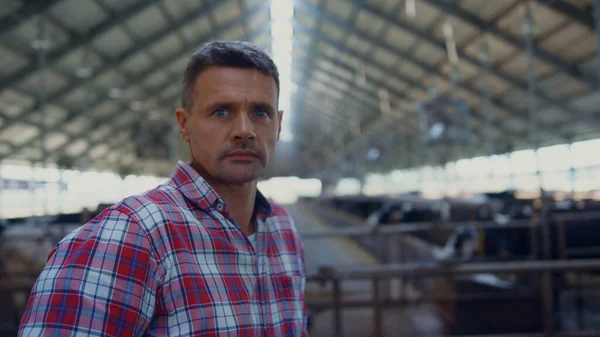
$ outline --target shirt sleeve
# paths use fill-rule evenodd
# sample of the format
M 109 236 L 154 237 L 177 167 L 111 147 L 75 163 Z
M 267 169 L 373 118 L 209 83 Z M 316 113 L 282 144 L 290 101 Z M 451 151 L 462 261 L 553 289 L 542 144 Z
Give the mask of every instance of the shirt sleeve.
M 302 291 L 303 297 L 302 295 L 303 307 L 303 328 L 302 337 L 308 337 L 308 313 L 307 309 L 305 292 L 306 286 L 306 277 L 305 256 L 304 247 L 300 238 L 300 255 L 302 266 Z
M 157 290 L 160 280 L 158 265 L 145 232 L 137 223 L 124 213 L 113 209 L 104 211 L 99 217 L 66 236 L 51 252 L 47 263 L 33 287 L 20 325 L 19 337 L 45 336 L 142 336 L 151 321 L 155 307 Z

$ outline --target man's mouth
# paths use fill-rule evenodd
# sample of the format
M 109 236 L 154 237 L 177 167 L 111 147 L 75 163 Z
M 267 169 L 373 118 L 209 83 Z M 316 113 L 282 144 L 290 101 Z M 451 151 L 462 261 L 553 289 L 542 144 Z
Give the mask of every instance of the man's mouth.
M 246 161 L 258 159 L 259 157 L 257 153 L 253 151 L 245 150 L 234 150 L 236 151 L 229 152 L 225 157 L 233 160 L 237 160 Z

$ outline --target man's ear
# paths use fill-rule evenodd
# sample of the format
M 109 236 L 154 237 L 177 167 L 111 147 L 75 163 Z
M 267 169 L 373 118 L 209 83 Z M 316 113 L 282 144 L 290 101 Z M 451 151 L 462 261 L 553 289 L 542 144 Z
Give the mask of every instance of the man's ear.
M 187 122 L 190 116 L 189 115 L 188 111 L 182 107 L 181 107 L 176 110 L 176 111 L 175 115 L 178 123 L 179 131 L 181 138 L 185 141 L 189 143 L 190 141 L 190 137 L 187 128 Z
M 277 140 L 279 140 L 282 127 L 282 119 L 284 111 L 279 111 L 278 114 L 279 123 L 278 127 Z

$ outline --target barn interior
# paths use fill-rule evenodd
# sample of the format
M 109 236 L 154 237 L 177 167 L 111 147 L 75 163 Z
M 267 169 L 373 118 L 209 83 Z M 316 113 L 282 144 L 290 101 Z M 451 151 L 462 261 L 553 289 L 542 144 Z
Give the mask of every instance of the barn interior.
M 188 145 L 180 138 L 174 113 L 180 105 L 183 72 L 191 55 L 207 42 L 218 40 L 246 40 L 271 55 L 280 73 L 280 107 L 286 114 L 272 164 L 257 185 L 263 194 L 289 211 L 306 246 L 306 299 L 310 336 L 600 336 L 600 229 L 600 161 L 600 0 L 0 0 L 0 336 L 16 337 L 28 296 L 53 247 L 66 235 L 127 196 L 143 193 L 168 180 L 178 161 L 190 161 Z

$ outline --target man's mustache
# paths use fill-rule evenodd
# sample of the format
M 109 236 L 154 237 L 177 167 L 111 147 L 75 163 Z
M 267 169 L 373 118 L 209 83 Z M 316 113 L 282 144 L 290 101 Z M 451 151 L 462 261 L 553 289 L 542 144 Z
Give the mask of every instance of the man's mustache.
M 219 157 L 223 158 L 227 156 L 231 152 L 240 150 L 247 151 L 251 151 L 255 153 L 259 158 L 263 159 L 264 157 L 264 152 L 257 146 L 253 143 L 249 141 L 244 141 L 246 142 L 241 142 L 235 143 L 222 150 Z

